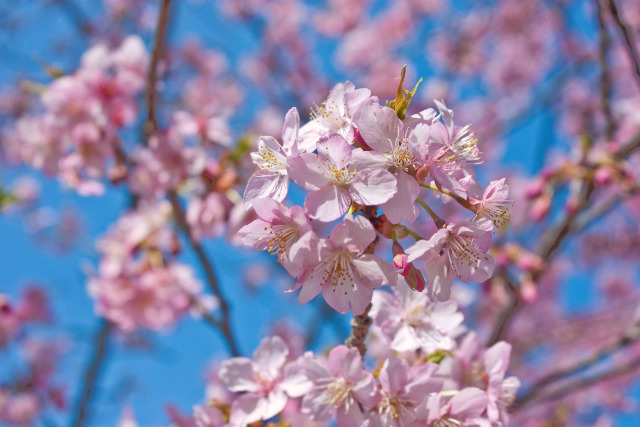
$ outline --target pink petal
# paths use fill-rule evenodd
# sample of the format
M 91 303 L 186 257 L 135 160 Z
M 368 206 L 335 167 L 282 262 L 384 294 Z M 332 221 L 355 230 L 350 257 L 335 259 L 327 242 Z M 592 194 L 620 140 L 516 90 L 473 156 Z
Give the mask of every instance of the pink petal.
M 347 141 L 342 136 L 334 133 L 328 137 L 322 138 L 320 140 L 317 144 L 317 150 L 321 161 L 329 163 L 332 169 L 337 169 L 339 170 L 345 168 L 350 163 L 351 155 L 351 147 Z
M 391 357 L 385 361 L 379 375 L 379 380 L 384 390 L 390 394 L 395 394 L 399 392 L 403 392 L 405 387 L 409 380 L 408 375 L 409 367 L 406 361 L 393 357 Z
M 348 190 L 344 188 L 335 185 L 329 184 L 317 190 L 310 192 L 305 200 L 304 206 L 310 217 L 325 222 L 336 220 L 348 211 L 350 204 L 350 199 Z
M 312 271 L 307 275 L 302 283 L 302 288 L 297 301 L 301 304 L 305 304 L 315 297 L 321 292 L 322 288 L 321 284 L 324 273 L 324 268 L 320 268 Z
M 289 182 L 287 176 L 278 173 L 266 171 L 261 171 L 254 173 L 247 183 L 243 197 L 247 208 L 251 207 L 252 201 L 259 198 L 271 198 L 278 201 L 284 200 L 288 191 Z
M 351 251 L 362 252 L 375 238 L 376 233 L 371 224 L 368 220 L 361 216 L 355 217 L 347 214 L 342 223 L 338 224 L 332 231 L 329 239 L 334 246 L 343 248 Z
M 300 124 L 300 118 L 297 110 L 294 106 L 286 114 L 282 132 L 283 148 L 285 152 L 288 156 L 294 156 L 298 155 L 298 135 Z
M 353 119 L 354 124 L 357 126 L 365 142 L 372 148 L 380 152 L 387 152 L 391 150 L 391 142 L 396 140 L 400 129 L 402 128 L 402 123 L 393 109 L 375 104 L 367 104 L 358 109 Z
M 442 256 L 437 258 L 431 259 L 426 262 L 426 272 L 429 282 L 428 288 L 430 297 L 434 297 L 441 301 L 445 301 L 449 300 L 451 293 L 451 289 L 454 278 L 454 272 Z
M 484 391 L 478 388 L 470 387 L 462 390 L 452 398 L 450 402 L 451 406 L 451 414 L 455 417 L 463 420 L 469 418 L 479 417 L 485 410 L 489 400 Z
M 395 174 L 397 182 L 397 193 L 387 202 L 381 205 L 386 216 L 393 224 L 399 224 L 404 218 L 408 223 L 413 223 L 419 214 L 419 210 L 415 203 L 420 194 L 421 189 L 415 178 L 401 171 Z
M 230 425 L 241 426 L 263 419 L 266 407 L 266 399 L 262 398 L 260 395 L 252 393 L 247 393 L 237 398 L 232 404 L 230 418 Z
M 365 254 L 354 260 L 354 264 L 357 269 L 356 275 L 360 275 L 368 287 L 373 288 L 380 286 L 396 286 L 398 276 L 394 267 L 390 264 L 378 257 L 370 254 Z
M 440 229 L 428 240 L 421 240 L 405 250 L 405 252 L 408 256 L 406 260 L 408 262 L 412 262 L 418 259 L 427 259 L 438 255 L 444 244 L 448 235 L 448 231 L 444 229 Z
M 350 191 L 352 199 L 358 203 L 369 206 L 374 206 L 388 201 L 396 194 L 397 190 L 396 178 L 389 172 L 383 169 L 367 169 L 360 172 L 351 182 Z
M 317 155 L 308 153 L 304 153 L 298 156 L 289 158 L 287 162 L 287 172 L 291 179 L 298 185 L 307 190 L 316 190 L 325 186 L 329 179 L 325 171 L 325 167 Z
M 277 336 L 263 339 L 253 355 L 254 360 L 258 369 L 261 374 L 266 373 L 270 378 L 275 379 L 279 374 L 280 369 L 284 366 L 288 356 L 289 350 L 283 340 Z
M 250 392 L 260 390 L 260 385 L 257 383 L 254 372 L 254 365 L 253 361 L 247 358 L 234 358 L 223 362 L 219 372 L 219 377 L 229 390 L 235 392 L 248 391 Z

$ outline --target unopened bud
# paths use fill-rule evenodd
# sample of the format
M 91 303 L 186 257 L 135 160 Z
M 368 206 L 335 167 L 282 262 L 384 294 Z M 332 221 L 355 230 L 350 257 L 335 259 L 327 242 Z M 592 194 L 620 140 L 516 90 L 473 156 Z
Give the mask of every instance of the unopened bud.
M 609 169 L 604 167 L 601 167 L 596 170 L 594 177 L 594 182 L 599 186 L 605 186 L 611 183 L 611 173 Z
M 522 300 L 528 303 L 534 303 L 538 298 L 538 287 L 530 277 L 523 279 L 520 289 L 520 293 Z

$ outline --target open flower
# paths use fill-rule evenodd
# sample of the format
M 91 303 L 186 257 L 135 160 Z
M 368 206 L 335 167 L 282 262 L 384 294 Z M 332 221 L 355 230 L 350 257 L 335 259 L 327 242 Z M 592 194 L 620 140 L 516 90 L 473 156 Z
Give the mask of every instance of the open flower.
M 383 285 L 395 285 L 397 280 L 397 274 L 392 266 L 376 256 L 362 253 L 375 238 L 375 232 L 372 225 L 364 217 L 347 215 L 342 223 L 336 226 L 328 239 L 322 240 L 319 250 L 318 263 L 302 274 L 293 290 L 302 287 L 299 297 L 299 303 L 304 304 L 312 299 L 322 291 L 324 297 L 328 304 L 340 313 L 346 313 L 352 308 L 354 315 L 362 314 L 371 301 L 374 288 Z
M 282 411 L 286 404 L 289 397 L 298 397 L 306 393 L 311 385 L 302 374 L 301 370 L 292 364 L 286 365 L 289 350 L 280 337 L 264 338 L 253 355 L 253 360 L 243 357 L 233 358 L 223 363 L 219 373 L 220 379 L 232 392 L 246 392 L 234 401 L 231 408 L 230 424 L 236 426 L 244 426 L 259 420 L 267 420 Z
M 360 107 L 354 118 L 354 123 L 358 126 L 360 134 L 366 144 L 385 158 L 387 164 L 398 183 L 398 191 L 392 198 L 382 205 L 382 209 L 389 220 L 393 223 L 399 223 L 403 218 L 411 223 L 417 218 L 419 210 L 415 205 L 415 201 L 420 193 L 420 187 L 414 176 L 418 165 L 416 157 L 409 143 L 409 128 L 403 129 L 403 124 L 397 116 L 395 110 L 373 103 Z
M 377 101 L 377 98 L 371 98 L 371 90 L 364 88 L 356 89 L 354 84 L 348 81 L 344 83 L 339 83 L 334 86 L 325 102 L 320 106 L 316 106 L 312 109 L 311 120 L 300 129 L 300 139 L 305 146 L 313 147 L 320 138 L 328 136 L 333 133 L 337 133 L 349 141 L 353 140 L 354 134 L 352 123 L 352 118 L 360 106 L 372 99 Z
M 304 357 L 298 360 L 308 380 L 313 383 L 312 389 L 303 397 L 302 412 L 310 415 L 313 420 L 322 422 L 329 421 L 337 416 L 337 427 L 361 426 L 364 421 L 364 416 L 360 407 L 360 403 L 366 408 L 370 408 L 376 405 L 381 398 L 376 389 L 375 380 L 371 373 L 363 369 L 361 355 L 357 349 L 340 345 L 329 352 L 327 364 L 325 365 L 313 357 Z
M 497 228 L 503 227 L 510 219 L 509 209 L 513 204 L 513 200 L 508 200 L 509 190 L 504 177 L 500 180 L 491 181 L 485 190 L 481 200 L 471 198 L 471 204 L 476 210 L 476 218 L 486 218 L 492 221 Z
M 374 292 L 370 315 L 390 344 L 391 349 L 399 352 L 410 351 L 421 349 L 428 354 L 438 350 L 452 350 L 455 346 L 455 336 L 454 332 L 463 321 L 463 315 L 458 310 L 458 306 L 454 301 L 440 302 L 431 301 L 426 294 L 413 291 L 407 286 L 400 284 L 391 293 L 380 290 Z
M 362 205 L 374 206 L 388 201 L 397 191 L 396 179 L 387 171 L 384 159 L 380 156 L 365 152 L 360 149 L 351 150 L 351 147 L 343 137 L 334 133 L 330 137 L 321 139 L 317 145 L 318 155 L 304 154 L 292 159 L 289 164 L 289 173 L 294 181 L 307 190 L 311 190 L 305 201 L 305 209 L 312 218 L 327 222 L 336 220 L 347 212 L 352 201 L 356 202 Z
M 260 250 L 267 250 L 272 254 L 277 255 L 279 261 L 292 276 L 297 277 L 301 272 L 306 258 L 303 253 L 316 248 L 319 243 L 319 239 L 312 230 L 311 225 L 303 209 L 298 206 L 287 208 L 277 201 L 270 199 L 256 199 L 253 203 L 253 207 L 259 218 L 239 230 L 238 234 L 242 239 L 243 243 Z M 304 258 L 297 262 L 295 256 Z
M 252 200 L 260 198 L 271 198 L 278 201 L 284 200 L 288 191 L 289 181 L 286 163 L 289 156 L 297 156 L 301 150 L 298 143 L 298 133 L 300 121 L 297 109 L 293 107 L 286 115 L 282 133 L 282 145 L 272 136 L 261 136 L 258 140 L 258 152 L 251 152 L 252 161 L 261 169 L 251 176 L 247 184 L 244 194 L 244 201 L 247 208 L 251 206 Z
M 440 391 L 442 387 L 442 379 L 432 377 L 438 368 L 438 364 L 426 363 L 410 367 L 405 360 L 392 357 L 384 361 L 379 377 L 381 388 L 382 399 L 368 421 L 367 427 L 400 427 L 409 425 L 416 420 L 416 408 L 422 404 L 429 395 Z
M 408 256 L 407 261 L 412 262 L 417 259 L 423 259 L 429 283 L 428 288 L 430 296 L 442 301 L 450 299 L 451 288 L 455 276 L 465 283 L 472 281 L 483 282 L 491 277 L 495 264 L 493 257 L 487 253 L 492 239 L 491 232 L 494 226 L 490 221 L 482 220 L 475 222 L 465 222 L 453 224 L 446 224 L 444 228 L 440 229 L 428 240 L 420 240 L 406 250 Z

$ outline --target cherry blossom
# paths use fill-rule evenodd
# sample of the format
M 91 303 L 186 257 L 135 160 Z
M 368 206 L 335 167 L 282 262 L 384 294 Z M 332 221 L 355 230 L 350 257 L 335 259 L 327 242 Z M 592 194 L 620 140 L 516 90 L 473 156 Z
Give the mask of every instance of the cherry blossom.
M 342 223 L 336 226 L 328 239 L 323 239 L 319 248 L 319 263 L 309 268 L 298 278 L 298 282 L 293 290 L 302 287 L 298 300 L 301 304 L 305 304 L 321 292 L 327 303 L 340 313 L 345 313 L 352 310 L 354 314 L 361 314 L 370 302 L 373 294 L 373 289 L 382 285 L 396 285 L 397 275 L 391 265 L 374 255 L 362 253 L 375 238 L 375 231 L 369 222 L 361 216 L 354 217 L 347 215 Z
M 418 259 L 425 260 L 425 267 L 429 283 L 428 288 L 430 295 L 441 301 L 445 301 L 449 299 L 453 282 L 455 276 L 465 283 L 472 281 L 481 282 L 488 279 L 491 275 L 495 264 L 492 256 L 487 251 L 491 243 L 491 232 L 494 225 L 489 221 L 479 221 L 450 224 L 439 230 L 428 240 L 420 240 L 406 250 L 408 256 L 407 261 L 412 262 Z
M 288 169 L 293 180 L 302 187 L 311 191 L 305 200 L 305 209 L 312 218 L 324 221 L 332 221 L 337 219 L 347 212 L 352 201 L 364 205 L 376 205 L 388 201 L 397 191 L 396 179 L 387 170 L 378 168 L 380 164 L 384 164 L 384 159 L 358 149 L 352 151 L 347 141 L 341 136 L 336 133 L 331 136 L 320 140 L 317 145 L 318 149 L 318 155 L 307 153 L 291 159 Z
M 235 358 L 224 362 L 219 373 L 221 381 L 233 392 L 247 392 L 234 400 L 231 409 L 230 421 L 231 425 L 243 426 L 259 420 L 267 420 L 282 411 L 286 404 L 288 396 L 293 397 L 300 397 L 308 391 L 310 384 L 296 365 L 288 365 L 284 369 L 289 351 L 286 345 L 278 336 L 264 339 L 253 354 L 253 360 L 245 358 Z
M 380 396 L 377 391 L 374 377 L 363 368 L 360 354 L 357 349 L 338 346 L 330 351 L 326 364 L 310 356 L 301 358 L 299 362 L 302 367 L 307 378 L 313 385 L 311 390 L 303 396 L 302 412 L 308 414 L 315 421 L 328 421 L 336 417 L 338 426 L 343 427 L 363 424 L 364 418 L 360 405 L 363 405 L 365 409 L 374 407 L 380 400 Z

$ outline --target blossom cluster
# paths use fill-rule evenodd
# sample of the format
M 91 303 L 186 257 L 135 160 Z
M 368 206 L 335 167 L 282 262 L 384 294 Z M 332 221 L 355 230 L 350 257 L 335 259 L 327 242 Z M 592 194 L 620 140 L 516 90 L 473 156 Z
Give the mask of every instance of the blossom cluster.
M 362 314 L 372 299 L 373 289 L 383 285 L 395 286 L 399 276 L 411 277 L 410 282 L 414 289 L 425 289 L 423 274 L 411 265 L 415 261 L 423 261 L 429 295 L 442 301 L 448 301 L 455 276 L 465 283 L 486 281 L 493 273 L 494 259 L 488 252 L 494 226 L 501 226 L 508 218 L 508 188 L 504 180 L 493 181 L 484 191 L 476 178 L 473 166 L 482 162 L 477 140 L 468 127 L 455 126 L 452 111 L 436 100 L 437 112 L 430 108 L 410 116 L 405 114 L 414 92 L 403 91 L 401 81 L 397 98 L 384 107 L 368 89 L 358 89 L 349 82 L 336 85 L 325 102 L 313 109 L 311 120 L 302 127 L 295 107 L 287 113 L 282 133 L 282 142 L 271 136 L 259 137 L 257 152 L 250 153 L 258 169 L 249 180 L 244 195 L 245 204 L 254 210 L 259 218 L 238 231 L 244 243 L 276 255 L 283 267 L 298 280 L 292 291 L 300 288 L 299 301 L 304 304 L 321 292 L 328 303 L 338 312 Z M 474 214 L 469 220 L 445 222 L 420 197 L 423 190 L 435 194 L 446 202 L 456 201 Z M 421 204 L 433 219 L 437 229 L 429 238 L 423 238 L 406 227 L 417 221 L 420 211 Z M 283 204 L 291 181 L 309 192 L 302 206 L 287 207 Z M 394 242 L 393 264 L 373 254 L 378 239 L 377 232 Z M 327 239 L 316 235 L 315 224 L 331 222 L 342 218 Z M 411 233 L 417 241 L 404 251 L 397 240 Z
M 116 49 L 110 49 L 106 44 L 98 44 L 83 54 L 79 69 L 71 75 L 63 75 L 57 70 L 55 81 L 43 88 L 40 97 L 44 110 L 43 114 L 23 117 L 17 121 L 14 131 L 8 137 L 9 157 L 17 161 L 21 161 L 50 175 L 57 175 L 60 180 L 83 195 L 103 194 L 105 186 L 99 181 L 105 177 L 115 180 L 121 179 L 124 160 L 120 154 L 121 148 L 117 131 L 132 124 L 138 116 L 138 103 L 136 98 L 145 86 L 148 57 L 144 44 L 138 36 L 130 36 Z
M 88 292 L 96 301 L 96 311 L 127 333 L 141 327 L 158 330 L 167 329 L 192 308 L 196 314 L 216 308 L 217 304 L 216 298 L 199 295 L 202 288 L 191 267 L 174 259 L 173 255 L 179 251 L 179 240 L 169 225 L 171 210 L 168 202 L 142 206 L 121 217 L 103 239 L 98 242 L 98 249 L 101 255 L 101 259 L 98 271 L 94 273 L 88 284 Z
M 8 357 L 12 348 L 12 344 L 19 348 L 19 353 L 14 363 L 21 367 L 20 371 L 14 369 L 10 378 L 4 378 L 0 383 L 0 422 L 12 425 L 31 425 L 41 414 L 47 406 L 52 406 L 62 411 L 66 405 L 65 391 L 55 378 L 58 360 L 65 346 L 28 335 L 25 330 L 34 324 L 51 323 L 53 318 L 47 297 L 41 288 L 33 286 L 26 289 L 20 301 L 12 302 L 5 294 L 0 294 L 0 355 L 4 358 Z
M 501 341 L 488 348 L 483 348 L 474 333 L 461 326 L 463 317 L 454 302 L 431 301 L 425 294 L 416 295 L 406 286 L 397 286 L 393 294 L 380 290 L 375 290 L 372 315 L 376 327 L 373 342 L 376 370 L 368 369 L 357 349 L 340 345 L 333 348 L 324 356 L 307 352 L 298 356 L 289 347 L 290 337 L 273 336 L 262 340 L 251 358 L 233 358 L 223 362 L 216 371 L 209 388 L 207 405 L 194 407 L 193 417 L 185 424 L 202 427 L 243 426 L 256 422 L 269 420 L 278 415 L 280 420 L 299 426 L 316 426 L 335 419 L 338 426 L 389 426 L 508 425 L 507 406 L 513 401 L 520 382 L 514 377 L 505 377 L 510 358 L 511 345 Z

